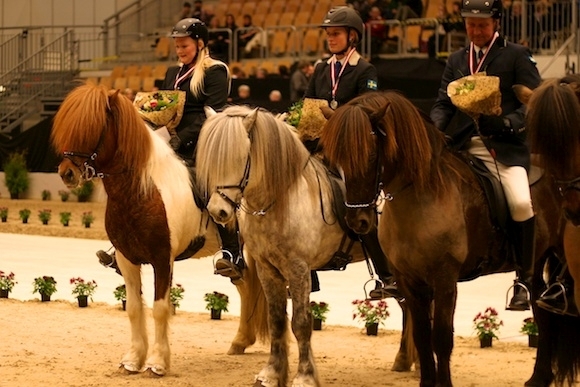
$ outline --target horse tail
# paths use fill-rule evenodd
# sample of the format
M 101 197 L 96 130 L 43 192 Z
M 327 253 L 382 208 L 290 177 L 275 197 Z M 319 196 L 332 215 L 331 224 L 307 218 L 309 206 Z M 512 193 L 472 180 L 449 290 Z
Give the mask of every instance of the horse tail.
M 571 386 L 575 385 L 576 378 L 579 374 L 580 370 L 580 326 L 578 318 L 565 315 L 557 315 L 552 313 L 552 318 L 555 323 L 558 334 L 553 346 L 553 366 L 555 374 L 554 381 L 557 386 L 562 386 L 565 384 Z
M 265 343 L 269 339 L 268 316 L 268 309 L 264 291 L 257 275 L 256 265 L 255 261 L 250 254 L 244 254 L 246 266 L 243 279 L 236 284 L 241 299 L 240 324 L 236 335 L 227 354 L 243 354 L 246 348 L 254 344 L 257 338 L 261 342 Z

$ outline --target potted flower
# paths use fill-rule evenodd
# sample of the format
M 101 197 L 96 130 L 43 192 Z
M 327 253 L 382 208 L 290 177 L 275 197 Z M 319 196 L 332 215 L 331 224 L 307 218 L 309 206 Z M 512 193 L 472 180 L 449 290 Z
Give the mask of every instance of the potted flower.
M 324 302 L 320 302 L 310 301 L 310 308 L 313 319 L 313 330 L 321 330 L 322 322 L 326 320 L 326 315 L 329 310 L 329 305 Z
M 41 193 L 41 197 L 43 201 L 47 201 L 51 199 L 51 192 L 48 190 L 43 190 Z
M 0 270 L 0 298 L 8 298 L 9 293 L 11 292 L 14 286 L 17 282 L 15 280 L 15 275 L 12 271 L 10 274 L 6 274 L 6 273 Z
M 41 296 L 41 301 L 44 302 L 50 301 L 51 295 L 57 291 L 56 288 L 57 281 L 51 276 L 45 276 L 41 277 L 34 278 L 33 286 L 34 284 L 33 294 L 38 292 Z
M 11 199 L 18 199 L 21 193 L 25 192 L 28 188 L 30 184 L 30 178 L 28 172 L 25 153 L 13 153 L 8 156 L 7 161 L 3 164 L 3 168 L 5 180 L 5 184 L 10 194 Z
M 82 217 L 82 222 L 85 226 L 85 228 L 90 228 L 91 223 L 94 221 L 94 216 L 92 213 L 92 211 L 86 211 L 88 212 L 83 212 Z
M 473 320 L 474 324 L 474 328 L 480 341 L 480 347 L 483 348 L 492 346 L 492 338 L 498 338 L 496 333 L 499 331 L 499 327 L 503 325 L 503 321 L 499 319 L 497 311 L 493 307 L 489 307 L 482 313 L 478 313 Z
M 0 207 L 0 218 L 2 222 L 6 222 L 7 221 L 8 213 L 8 208 L 6 207 Z
M 87 202 L 93 192 L 94 188 L 94 184 L 93 182 L 89 180 L 90 181 L 86 181 L 79 187 L 75 188 L 71 190 L 72 193 L 77 196 L 78 202 Z
M 42 222 L 46 226 L 51 218 L 51 210 L 49 209 L 42 209 L 44 210 L 39 210 L 39 215 L 38 213 L 39 218 Z
M 529 347 L 538 348 L 538 343 L 539 333 L 537 324 L 533 317 L 529 317 L 524 320 L 520 332 L 528 335 L 528 343 Z
M 185 290 L 181 284 L 176 284 L 176 285 L 170 288 L 170 302 L 172 306 L 172 313 L 175 314 L 176 312 L 176 307 L 177 309 L 180 305 L 180 301 L 184 298 L 183 294 Z
M 68 228 L 71 217 L 71 212 L 62 212 L 58 215 L 60 215 L 60 221 L 63 225 L 64 226 Z
M 97 284 L 94 280 L 90 281 L 86 281 L 79 277 L 70 279 L 70 284 L 73 285 L 72 295 L 74 295 L 77 299 L 79 307 L 88 307 L 88 297 L 91 297 L 92 302 L 92 296 L 97 288 Z
M 62 202 L 66 202 L 69 198 L 70 194 L 70 192 L 65 190 L 59 190 L 58 193 L 60 197 Z
M 376 336 L 378 333 L 378 324 L 380 323 L 384 325 L 384 322 L 389 315 L 387 302 L 383 300 L 376 301 L 366 300 L 356 300 L 351 303 L 355 306 L 355 312 L 353 315 L 353 319 L 357 319 L 360 321 L 364 322 L 367 333 L 367 335 L 371 335 Z
M 114 295 L 115 299 L 122 302 L 122 309 L 126 311 L 126 286 L 127 285 L 124 284 L 117 286 L 114 291 Z
M 31 210 L 24 208 L 19 211 L 19 216 L 22 221 L 22 223 L 27 223 L 31 213 Z
M 211 311 L 211 319 L 216 320 L 221 319 L 221 311 L 227 312 L 228 310 L 229 299 L 227 295 L 221 293 L 216 291 L 212 293 L 206 293 L 204 296 L 204 300 L 206 303 L 206 309 Z

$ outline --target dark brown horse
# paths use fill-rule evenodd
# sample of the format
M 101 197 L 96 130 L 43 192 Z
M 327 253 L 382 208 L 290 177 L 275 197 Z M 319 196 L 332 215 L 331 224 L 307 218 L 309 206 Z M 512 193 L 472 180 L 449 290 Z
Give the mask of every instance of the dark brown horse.
M 451 386 L 450 360 L 453 347 L 453 318 L 456 304 L 457 282 L 482 275 L 514 270 L 512 250 L 504 232 L 492 222 L 489 207 L 476 176 L 461 156 L 448 150 L 442 133 L 405 98 L 394 92 L 372 92 L 356 98 L 336 111 L 325 126 L 321 139 L 325 155 L 331 163 L 342 169 L 346 180 L 348 207 L 347 222 L 354 231 L 364 234 L 377 225 L 377 201 L 385 200 L 378 222 L 379 238 L 407 303 L 413 325 L 413 336 L 419 355 L 422 387 L 435 386 Z M 560 374 L 573 376 L 575 367 L 558 361 L 560 352 L 570 356 L 571 347 L 576 352 L 580 341 L 577 336 L 567 335 L 575 326 L 563 316 L 540 312 L 534 307 L 540 326 L 540 341 L 534 373 L 525 386 L 549 386 L 553 378 L 552 367 Z M 543 263 L 553 250 L 561 254 L 563 221 L 558 214 L 558 198 L 548 179 L 542 179 L 531 188 L 537 218 L 536 261 L 531 298 L 536 298 L 544 287 L 541 274 Z M 430 313 L 431 304 L 433 308 L 432 321 Z
M 168 322 L 170 315 L 169 294 L 175 256 L 184 250 L 193 239 L 206 237 L 208 214 L 196 206 L 193 198 L 191 181 L 188 169 L 163 140 L 146 127 L 129 100 L 117 92 L 109 91 L 104 87 L 87 84 L 74 89 L 65 99 L 55 117 L 52 133 L 52 141 L 55 148 L 64 158 L 59 167 L 59 174 L 66 185 L 71 188 L 96 177 L 101 178 L 107 195 L 105 222 L 106 231 L 117 252 L 117 260 L 127 288 L 127 311 L 131 324 L 131 347 L 121 360 L 121 368 L 130 373 L 144 371 L 165 375 L 170 365 L 170 351 L 168 337 Z M 256 334 L 266 337 L 268 332 L 266 317 L 258 322 L 257 318 L 265 314 L 265 299 L 257 277 L 254 262 L 249 260 L 244 282 L 238 284 L 242 306 L 240 327 L 228 353 L 241 353 L 256 340 Z M 142 264 L 151 264 L 154 270 L 154 293 L 153 316 L 155 320 L 155 341 L 149 351 L 145 311 L 142 298 L 140 268 Z M 209 255 L 206 250 L 196 257 Z

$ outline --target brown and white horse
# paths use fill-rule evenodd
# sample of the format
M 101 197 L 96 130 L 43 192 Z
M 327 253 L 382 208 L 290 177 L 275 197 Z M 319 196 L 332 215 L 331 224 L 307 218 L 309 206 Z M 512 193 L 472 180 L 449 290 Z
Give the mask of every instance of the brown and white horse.
M 216 221 L 227 224 L 237 216 L 241 234 L 247 248 L 256 262 L 259 277 L 267 299 L 271 337 L 270 357 L 268 363 L 257 375 L 255 386 L 286 387 L 288 383 L 288 358 L 287 283 L 292 297 L 292 318 L 291 327 L 298 344 L 298 370 L 292 381 L 293 386 L 310 387 L 319 386 L 320 382 L 311 346 L 312 318 L 309 299 L 311 288 L 310 271 L 324 267 L 339 248 L 345 234 L 339 223 L 334 206 L 335 201 L 327 169 L 317 157 L 312 157 L 294 132 L 285 123 L 266 111 L 253 110 L 245 106 L 231 106 L 207 119 L 200 133 L 197 150 L 197 179 L 201 189 L 209 198 L 207 209 Z M 413 361 L 414 349 L 405 338 L 403 331 L 403 340 L 393 370 L 408 371 Z M 353 262 L 365 260 L 360 244 L 356 243 L 350 252 Z
M 66 185 L 71 188 L 95 177 L 101 178 L 107 195 L 105 222 L 106 231 L 117 252 L 117 260 L 125 281 L 127 292 L 127 310 L 131 325 L 131 347 L 121 359 L 121 368 L 130 373 L 144 371 L 159 375 L 167 374 L 170 364 L 170 350 L 168 338 L 168 323 L 170 315 L 169 290 L 171 285 L 174 259 L 194 239 L 205 238 L 209 218 L 206 212 L 196 206 L 192 192 L 192 184 L 188 168 L 164 141 L 145 126 L 131 102 L 117 91 L 109 91 L 102 86 L 87 84 L 75 88 L 64 100 L 55 117 L 52 132 L 52 143 L 57 152 L 64 157 L 58 168 L 59 174 Z M 257 320 L 263 313 L 255 313 L 265 308 L 265 299 L 256 275 L 254 264 L 250 257 L 244 281 L 238 284 L 242 305 L 240 327 L 228 353 L 242 353 L 246 347 L 254 343 L 257 335 L 267 337 L 267 319 Z M 151 264 L 154 271 L 154 294 L 153 315 L 155 322 L 155 341 L 149 349 L 143 300 L 140 268 L 141 264 Z
M 515 270 L 509 244 L 504 233 L 492 221 L 488 204 L 476 176 L 462 157 L 446 148 L 443 134 L 405 98 L 394 91 L 365 93 L 336 110 L 325 126 L 321 138 L 324 154 L 331 163 L 342 168 L 346 182 L 348 207 L 347 222 L 352 229 L 362 234 L 376 226 L 376 201 L 386 198 L 378 224 L 379 238 L 406 301 L 413 325 L 413 336 L 419 355 L 421 375 L 420 387 L 452 386 L 450 363 L 453 346 L 453 319 L 456 303 L 458 281 L 488 274 Z M 554 379 L 573 381 L 578 370 L 580 337 L 576 319 L 548 312 L 534 306 L 534 314 L 539 327 L 539 345 L 534 373 L 525 386 L 548 387 Z M 536 299 L 545 287 L 542 277 L 543 262 L 555 251 L 562 255 L 562 239 L 563 221 L 559 215 L 558 197 L 549 179 L 543 178 L 531 188 L 537 220 L 535 275 L 532 285 L 532 299 Z

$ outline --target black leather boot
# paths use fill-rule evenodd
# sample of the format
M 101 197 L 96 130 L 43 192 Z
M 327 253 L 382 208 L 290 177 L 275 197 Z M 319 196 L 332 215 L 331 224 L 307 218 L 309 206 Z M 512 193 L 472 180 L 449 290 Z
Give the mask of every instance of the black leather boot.
M 514 282 L 514 295 L 505 310 L 520 311 L 525 311 L 530 309 L 530 301 L 529 297 L 533 277 L 533 273 L 535 249 L 535 216 L 523 222 L 515 222 L 514 243 L 514 247 L 517 279 Z
M 237 223 L 236 224 L 235 228 L 231 229 L 218 224 L 217 227 L 222 244 L 222 257 L 216 261 L 215 268 L 215 273 L 232 279 L 232 281 L 243 277 L 243 270 L 245 266 L 239 241 Z
M 365 235 L 361 235 L 360 238 L 364 248 L 372 261 L 375 271 L 382 281 L 377 281 L 375 289 L 371 290 L 368 297 L 372 300 L 378 300 L 391 297 L 396 298 L 403 298 L 396 285 L 396 282 L 388 267 L 387 258 L 380 246 L 376 228 Z
M 115 257 L 115 250 L 114 250 L 109 254 L 110 253 L 103 251 L 105 250 L 100 250 L 96 252 L 96 254 L 99 259 L 99 263 L 104 266 L 107 267 L 115 269 L 117 273 L 117 274 L 122 275 L 122 274 L 117 264 Z M 107 251 L 109 251 L 114 248 L 110 247 L 112 248 Z

